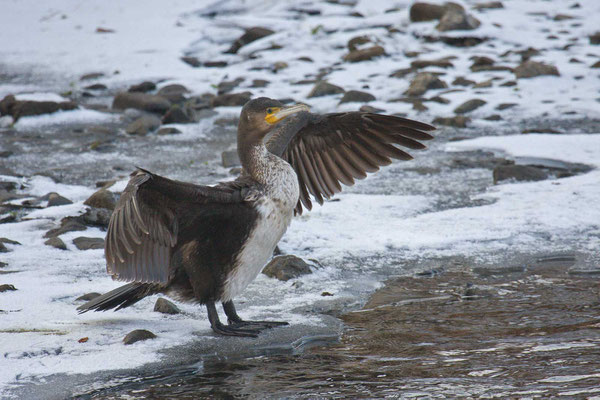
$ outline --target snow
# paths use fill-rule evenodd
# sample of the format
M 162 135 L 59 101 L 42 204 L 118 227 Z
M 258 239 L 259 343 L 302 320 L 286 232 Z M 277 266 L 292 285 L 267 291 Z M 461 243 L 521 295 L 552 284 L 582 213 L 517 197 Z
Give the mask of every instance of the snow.
M 390 55 L 373 61 L 339 65 L 326 79 L 349 90 L 366 90 L 378 98 L 369 105 L 427 121 L 438 115 L 452 115 L 452 109 L 464 101 L 479 97 L 489 103 L 470 114 L 478 127 L 487 125 L 478 119 L 495 112 L 500 103 L 516 103 L 517 107 L 501 112 L 505 120 L 550 116 L 597 118 L 600 114 L 598 73 L 588 67 L 600 57 L 600 48 L 587 46 L 587 36 L 597 30 L 598 0 L 579 0 L 580 8 L 566 9 L 570 2 L 552 2 L 557 10 L 550 13 L 548 1 L 504 1 L 504 9 L 472 12 L 483 24 L 475 31 L 448 32 L 444 35 L 474 35 L 491 39 L 478 47 L 461 49 L 415 40 L 413 35 L 438 35 L 433 23 L 408 24 L 408 0 L 360 0 L 352 7 L 311 0 L 301 3 L 304 8 L 321 10 L 321 15 L 309 16 L 290 11 L 288 2 L 265 0 L 253 2 L 239 0 L 194 2 L 149 0 L 141 7 L 121 2 L 60 0 L 39 3 L 32 0 L 5 0 L 0 15 L 0 67 L 10 75 L 27 74 L 38 77 L 35 85 L 22 81 L 0 82 L 0 96 L 15 92 L 20 100 L 62 101 L 65 87 L 77 91 L 96 81 L 116 90 L 146 80 L 185 84 L 194 94 L 212 92 L 220 81 L 245 78 L 239 89 L 276 98 L 290 97 L 310 104 L 315 113 L 357 109 L 359 104 L 338 104 L 341 95 L 306 99 L 313 85 L 293 85 L 295 81 L 314 78 L 320 68 L 329 68 L 347 54 L 346 42 L 354 36 L 367 35 Z M 555 135 L 539 134 L 481 137 L 448 144 L 443 151 L 492 150 L 508 157 L 535 157 L 587 164 L 597 168 L 583 175 L 537 182 L 506 183 L 491 187 L 475 198 L 485 200 L 485 205 L 432 212 L 435 196 L 345 193 L 295 220 L 279 245 L 284 252 L 318 260 L 326 266 L 301 279 L 302 286 L 258 276 L 241 298 L 245 303 L 244 315 L 250 318 L 283 318 L 294 324 L 322 324 L 320 317 L 292 310 L 327 300 L 320 296 L 325 281 L 333 299 L 347 297 L 350 284 L 367 293 L 381 285 L 377 280 L 344 281 L 345 274 L 377 266 L 365 266 L 341 260 L 382 255 L 391 250 L 406 260 L 448 256 L 489 258 L 508 252 L 578 250 L 590 255 L 600 247 L 600 133 Z M 158 351 L 194 340 L 222 340 L 211 335 L 203 307 L 178 303 L 184 314 L 167 316 L 150 311 L 156 296 L 118 312 L 76 314 L 77 297 L 90 292 L 106 292 L 120 285 L 106 275 L 102 250 L 77 251 L 71 240 L 79 236 L 103 237 L 105 233 L 96 228 L 61 235 L 69 250 L 63 251 L 44 245 L 44 232 L 57 226 L 62 218 L 85 212 L 84 200 L 96 189 L 86 186 L 59 184 L 44 176 L 17 180 L 26 186 L 22 193 L 32 197 L 55 191 L 75 202 L 71 205 L 32 210 L 22 222 L 0 225 L 0 236 L 21 242 L 1 257 L 11 273 L 0 276 L 19 290 L 0 293 L 0 395 L 7 395 L 12 387 L 58 373 L 89 373 L 101 370 L 134 367 L 160 359 Z M 516 77 L 509 71 L 466 73 L 466 77 L 479 82 L 494 78 L 492 88 L 443 93 L 444 89 L 427 92 L 427 97 L 441 95 L 451 103 L 426 102 L 428 110 L 416 115 L 410 103 L 390 101 L 402 97 L 411 79 L 388 78 L 394 70 L 411 66 L 405 51 L 424 51 L 419 60 L 453 56 L 454 69 L 428 68 L 446 74 L 441 78 L 449 83 L 469 69 L 472 55 L 489 55 L 501 65 L 517 66 L 521 60 L 519 54 L 500 54 L 533 46 L 543 51 L 533 59 L 556 65 L 562 76 L 518 80 L 518 88 L 499 85 Z M 114 122 L 118 115 L 83 109 L 23 118 L 13 125 L 16 130 L 30 130 L 52 124 Z M 236 115 L 240 108 L 225 108 L 196 126 L 174 125 L 184 133 L 159 139 L 167 145 L 202 136 L 218 117 Z M 267 26 L 278 33 L 243 47 L 237 55 L 222 54 L 247 26 Z M 158 338 L 124 347 L 121 339 L 132 329 L 150 329 Z M 230 64 L 224 68 L 192 68 L 179 60 L 185 54 L 207 61 L 224 60 Z M 268 79 L 272 83 L 267 88 L 249 88 L 253 79 Z M 284 59 L 290 66 L 274 75 L 268 68 Z M 548 22 L 559 11 L 574 16 L 575 20 Z M 93 81 L 80 81 L 80 75 L 99 71 L 105 75 Z M 568 382 L 589 377 L 549 377 L 544 382 Z M 205 17 L 211 10 L 243 10 L 244 12 Z M 121 191 L 127 182 L 122 179 L 110 190 Z M 494 370 L 472 371 L 474 376 L 491 374 Z M 114 33 L 96 33 L 98 27 L 113 29 Z M 363 19 L 347 15 L 353 10 L 365 15 Z M 399 32 L 391 33 L 381 25 L 391 25 Z M 264 50 L 274 44 L 283 46 L 280 50 Z M 538 11 L 547 12 L 548 16 L 531 16 Z M 312 63 L 297 59 L 310 56 Z M 556 33 L 558 41 L 546 38 Z

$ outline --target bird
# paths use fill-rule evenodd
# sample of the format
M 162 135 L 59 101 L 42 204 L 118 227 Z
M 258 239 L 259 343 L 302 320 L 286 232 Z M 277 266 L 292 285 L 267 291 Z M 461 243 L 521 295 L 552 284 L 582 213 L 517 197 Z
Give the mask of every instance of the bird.
M 304 104 L 286 105 L 274 99 L 262 97 L 248 101 L 242 108 L 237 131 L 237 149 L 243 170 L 236 179 L 209 186 L 171 180 L 141 168 L 135 170 L 115 207 L 107 229 L 105 252 L 107 271 L 116 280 L 129 282 L 78 307 L 78 312 L 116 310 L 130 306 L 149 295 L 163 293 L 175 299 L 205 305 L 212 330 L 218 334 L 229 336 L 256 337 L 263 330 L 288 324 L 283 321 L 246 321 L 238 315 L 233 301 L 258 275 L 272 256 L 274 249 L 290 224 L 293 217 L 311 209 L 313 200 L 320 204 L 342 190 L 342 184 L 349 186 L 396 159 L 409 161 L 413 157 L 399 147 L 417 150 L 427 148 L 420 142 L 434 139 L 427 131 L 436 129 L 428 124 L 400 117 L 364 112 L 346 112 L 315 114 Z M 216 305 L 220 302 L 227 317 L 227 323 L 221 323 Z

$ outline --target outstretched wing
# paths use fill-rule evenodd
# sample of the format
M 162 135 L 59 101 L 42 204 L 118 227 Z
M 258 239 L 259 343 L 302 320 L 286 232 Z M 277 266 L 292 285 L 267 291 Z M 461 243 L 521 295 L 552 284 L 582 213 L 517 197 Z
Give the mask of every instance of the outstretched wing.
M 295 210 L 296 214 L 302 214 L 302 206 L 311 211 L 312 205 L 309 193 L 319 204 L 323 204 L 323 198 L 329 198 L 342 190 L 340 183 L 353 186 L 355 179 L 364 179 L 367 172 L 375 172 L 382 166 L 390 164 L 392 159 L 409 160 L 413 157 L 396 146 L 412 149 L 422 149 L 426 147 L 418 141 L 434 139 L 427 132 L 436 128 L 427 124 L 399 117 L 359 112 L 350 112 L 319 115 L 304 112 L 296 115 L 276 129 L 267 143 L 267 149 L 290 163 L 297 173 L 300 187 L 300 198 Z
M 131 174 L 130 180 L 114 210 L 109 223 L 105 244 L 105 253 L 108 273 L 118 280 L 152 283 L 167 283 L 171 277 L 169 262 L 174 248 L 177 244 L 180 223 L 178 219 L 184 207 L 199 207 L 208 203 L 230 203 L 241 202 L 243 198 L 244 183 L 224 184 L 215 187 L 203 186 L 180 182 L 161 177 L 141 169 L 138 169 Z

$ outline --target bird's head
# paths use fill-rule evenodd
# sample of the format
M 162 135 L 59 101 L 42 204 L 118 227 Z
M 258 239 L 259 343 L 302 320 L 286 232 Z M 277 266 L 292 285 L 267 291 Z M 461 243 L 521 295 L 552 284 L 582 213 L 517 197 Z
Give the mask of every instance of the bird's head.
M 238 143 L 241 141 L 246 141 L 254 143 L 261 142 L 264 138 L 274 127 L 278 123 L 293 114 L 303 111 L 309 111 L 309 107 L 303 104 L 298 104 L 290 106 L 286 106 L 276 100 L 264 97 L 261 97 L 247 102 L 242 109 L 238 130 Z

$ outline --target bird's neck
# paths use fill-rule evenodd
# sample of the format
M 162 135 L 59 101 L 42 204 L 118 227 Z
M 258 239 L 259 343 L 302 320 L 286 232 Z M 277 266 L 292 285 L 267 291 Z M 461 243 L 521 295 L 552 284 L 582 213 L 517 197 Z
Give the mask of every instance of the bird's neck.
M 238 153 L 243 168 L 252 178 L 260 183 L 265 184 L 267 183 L 268 175 L 270 169 L 269 160 L 269 153 L 262 141 L 258 141 L 260 142 L 246 143 L 238 148 Z

